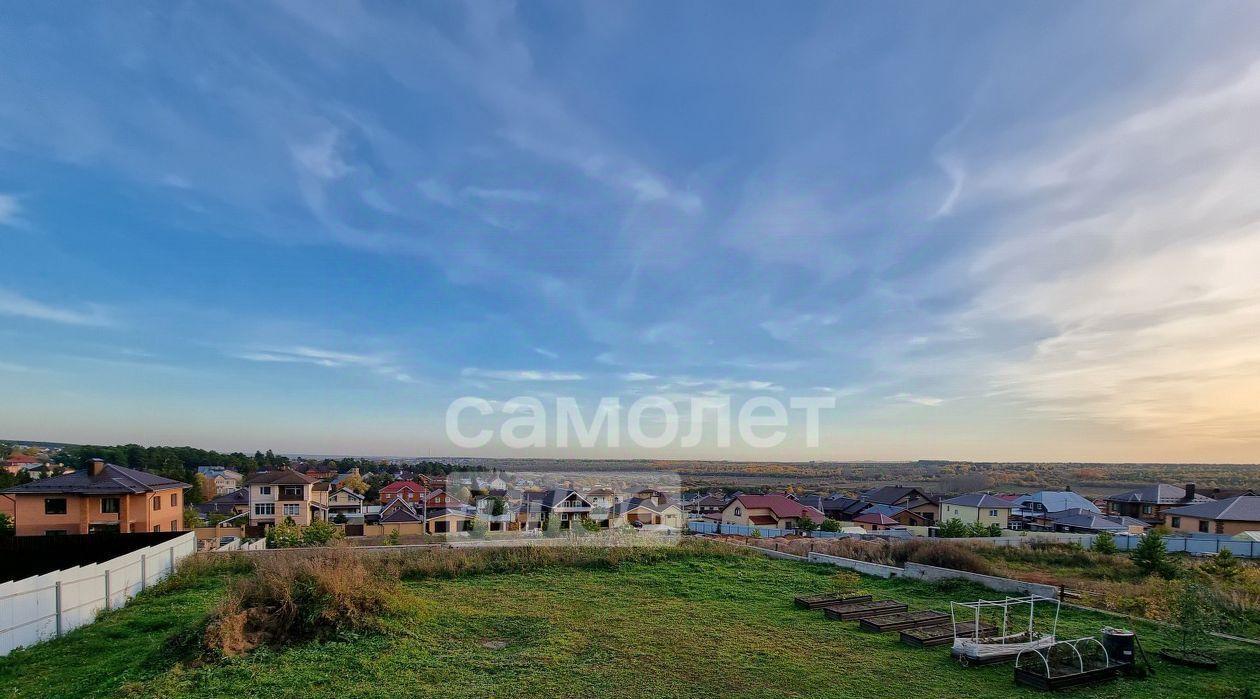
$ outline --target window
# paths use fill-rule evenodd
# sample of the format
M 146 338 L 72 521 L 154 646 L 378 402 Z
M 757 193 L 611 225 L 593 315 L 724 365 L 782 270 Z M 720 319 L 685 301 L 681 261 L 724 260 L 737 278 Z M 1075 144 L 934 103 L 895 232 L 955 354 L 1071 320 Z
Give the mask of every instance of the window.
M 297 516 L 300 511 L 300 506 L 296 504 L 284 504 L 283 507 L 283 514 L 287 516 Z
M 1153 511 L 1153 505 L 1143 505 L 1141 509 L 1143 514 L 1151 514 Z
M 1198 528 L 1199 532 L 1204 533 L 1209 533 L 1209 522 L 1205 520 L 1200 520 L 1198 524 Z
M 302 486 L 287 486 L 283 488 L 283 495 L 286 497 L 302 497 Z
M 45 498 L 45 515 L 57 515 L 66 514 L 67 511 L 66 498 Z
M 1171 518 L 1171 527 L 1175 528 L 1179 528 L 1181 525 L 1181 518 L 1175 516 Z
M 271 486 L 260 486 L 260 495 L 271 495 Z
M 734 516 L 738 517 L 743 515 L 742 514 L 742 508 L 738 507 L 737 506 L 734 510 Z
M 161 500 L 160 496 L 156 496 L 152 498 L 152 509 L 156 511 L 161 509 Z
M 161 531 L 161 529 L 160 525 L 154 525 L 152 530 L 155 534 Z
M 173 492 L 170 496 L 170 504 L 173 508 L 178 506 L 178 500 L 177 502 L 178 494 Z
M 103 513 L 118 513 L 120 510 L 120 499 L 116 497 L 108 497 L 104 498 L 101 498 L 100 504 L 101 506 L 100 511 Z
M 1217 521 L 1215 525 L 1215 533 L 1220 534 L 1225 534 L 1224 526 L 1224 522 Z
M 274 503 L 257 503 L 254 507 L 254 512 L 255 516 L 271 516 L 275 514 L 275 507 Z
M 170 527 L 170 531 L 175 532 L 173 531 L 178 531 L 179 527 L 178 522 L 177 520 L 173 520 L 171 523 Z
M 989 516 L 992 517 L 997 517 L 998 515 L 998 510 L 994 509 L 990 509 L 992 510 L 989 510 Z

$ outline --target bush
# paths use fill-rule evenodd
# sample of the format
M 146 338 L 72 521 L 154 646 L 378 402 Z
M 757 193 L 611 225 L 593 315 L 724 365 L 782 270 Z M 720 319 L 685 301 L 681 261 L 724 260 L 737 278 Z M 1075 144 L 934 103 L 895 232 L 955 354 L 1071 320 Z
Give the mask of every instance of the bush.
M 281 646 L 304 641 L 331 637 L 348 630 L 377 630 L 380 626 L 380 619 L 392 601 L 398 600 L 401 594 L 397 580 L 388 576 L 371 574 L 360 556 L 343 548 L 333 548 L 310 554 L 296 552 L 271 554 L 256 560 L 254 575 L 237 581 L 227 597 L 218 607 L 206 629 L 204 643 L 208 649 L 225 656 L 240 655 L 262 645 Z
M 316 520 L 301 530 L 303 546 L 325 546 L 337 539 L 341 537 L 341 531 L 331 524 L 322 520 Z
M 301 531 L 289 517 L 285 520 L 269 528 L 266 533 L 267 549 L 292 548 L 303 546 Z
M 819 526 L 808 515 L 804 515 L 798 519 L 797 529 L 806 532 L 814 532 Z
M 828 532 L 838 532 L 842 527 L 841 521 L 829 517 L 822 522 L 820 526 L 821 531 Z
M 399 544 L 400 540 L 400 530 L 396 527 L 388 532 L 383 538 L 382 545 L 391 546 L 395 546 Z
M 1167 554 L 1165 542 L 1158 531 L 1152 529 L 1142 536 L 1134 550 L 1132 557 L 1135 564 L 1143 571 L 1148 574 L 1156 573 L 1167 579 L 1175 577 L 1175 569 Z
M 983 574 L 991 574 L 991 568 L 987 562 L 972 549 L 962 545 L 927 539 L 911 539 L 891 545 L 890 556 L 896 565 L 904 565 L 907 561 L 950 569 Z
M 1096 553 L 1106 555 L 1112 555 L 1118 553 L 1118 549 L 1116 545 L 1114 536 L 1109 532 L 1103 531 L 1096 535 L 1090 549 Z
M 968 530 L 967 525 L 957 518 L 952 518 L 939 527 L 938 532 L 939 537 L 944 538 L 962 538 L 968 536 Z

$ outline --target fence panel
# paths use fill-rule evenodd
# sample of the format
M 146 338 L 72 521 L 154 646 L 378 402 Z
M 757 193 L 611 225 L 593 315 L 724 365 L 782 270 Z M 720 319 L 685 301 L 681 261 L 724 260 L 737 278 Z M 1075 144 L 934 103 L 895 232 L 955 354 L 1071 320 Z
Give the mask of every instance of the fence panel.
M 120 607 L 148 585 L 159 581 L 171 572 L 177 563 L 196 549 L 195 535 L 190 532 L 185 535 L 98 563 L 72 567 L 45 574 L 0 584 L 0 656 L 6 655 L 15 648 L 29 646 L 65 633 L 93 621 L 102 609 Z

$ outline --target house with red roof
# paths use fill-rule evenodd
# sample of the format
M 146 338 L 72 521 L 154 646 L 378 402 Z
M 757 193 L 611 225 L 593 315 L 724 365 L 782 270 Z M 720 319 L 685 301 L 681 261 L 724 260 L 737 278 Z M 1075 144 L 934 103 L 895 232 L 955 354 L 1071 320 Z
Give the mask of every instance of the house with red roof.
M 787 529 L 795 529 L 802 518 L 807 517 L 817 523 L 823 522 L 826 516 L 817 509 L 782 495 L 740 495 L 731 500 L 721 512 L 721 524 Z
M 393 481 L 379 490 L 379 500 L 384 503 L 399 499 L 411 504 L 421 504 L 428 491 L 423 485 L 414 481 L 407 480 Z
M 885 514 L 873 512 L 868 512 L 854 517 L 852 521 L 854 525 L 859 526 L 863 529 L 871 532 L 887 530 L 891 528 L 901 526 L 899 521 Z

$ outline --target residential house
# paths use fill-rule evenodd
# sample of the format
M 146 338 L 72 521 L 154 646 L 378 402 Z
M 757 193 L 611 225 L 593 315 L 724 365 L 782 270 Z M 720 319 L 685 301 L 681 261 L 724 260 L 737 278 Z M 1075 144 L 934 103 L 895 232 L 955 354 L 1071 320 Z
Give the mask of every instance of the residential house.
M 211 515 L 232 517 L 249 512 L 249 491 L 245 487 L 214 498 L 208 501 L 194 506 L 203 520 L 208 520 Z
M 571 527 L 573 522 L 579 522 L 589 516 L 593 508 L 590 502 L 580 494 L 573 490 L 565 488 L 559 488 L 536 493 L 526 493 L 527 497 L 538 501 L 541 506 L 541 515 L 544 522 L 551 517 L 558 517 L 560 521 L 560 529 L 567 529 Z
M 200 467 L 196 470 L 212 482 L 216 496 L 225 495 L 239 490 L 244 479 L 242 474 L 230 469 L 214 467 Z
M 1241 495 L 1217 501 L 1205 502 L 1164 510 L 1165 524 L 1176 532 L 1230 535 L 1238 535 L 1244 532 L 1260 530 L 1260 496 Z
M 301 464 L 291 469 L 309 477 L 318 480 L 332 479 L 338 475 L 337 471 L 332 466 L 323 464 L 312 465 L 310 464 Z
M 965 524 L 998 525 L 1004 528 L 1008 526 L 1010 515 L 1013 505 L 1011 501 L 986 493 L 972 493 L 940 501 L 940 522 L 947 522 L 952 519 L 958 519 Z
M 935 520 L 925 518 L 921 515 L 903 507 L 893 505 L 871 504 L 858 515 L 852 517 L 852 521 L 857 522 L 859 516 L 866 515 L 877 516 L 890 519 L 897 524 L 888 526 L 931 526 L 935 524 Z
M 363 515 L 364 495 L 351 488 L 337 488 L 330 491 L 328 498 L 328 513 L 329 519 L 335 519 L 337 515 L 342 515 L 352 522 L 360 523 Z
M 362 477 L 359 467 L 353 467 L 345 473 L 340 473 L 333 477 L 331 482 L 334 489 L 340 487 L 344 481 L 352 477 L 362 478 Z
M 853 518 L 852 522 L 866 531 L 872 532 L 883 531 L 896 527 L 902 526 L 902 523 L 885 514 L 876 512 L 866 512 Z
M 475 509 L 444 490 L 435 490 L 430 492 L 422 510 L 425 517 L 426 531 L 433 534 L 451 533 L 465 531 L 471 528 L 471 524 L 475 514 Z
M 101 459 L 92 459 L 86 468 L 73 473 L 43 479 L 1 490 L 0 495 L 11 501 L 16 536 L 68 534 L 183 531 L 184 490 L 192 486 L 185 483 L 108 463 Z
M 1021 496 L 1016 499 L 1011 514 L 1010 529 L 1029 529 L 1052 530 L 1049 515 L 1070 510 L 1080 510 L 1086 512 L 1101 513 L 1100 509 L 1089 500 L 1069 490 L 1045 490 Z
M 410 522 L 424 522 L 423 511 L 413 503 L 399 498 L 395 498 L 381 508 L 376 518 L 380 524 L 392 524 Z
M 860 500 L 871 503 L 898 506 L 909 511 L 919 519 L 930 524 L 940 518 L 940 507 L 937 499 L 917 488 L 897 486 L 883 486 L 860 493 Z
M 9 473 L 13 475 L 18 475 L 19 473 L 42 465 L 42 462 L 38 458 L 24 454 L 16 453 L 7 458 L 3 463 L 4 469 Z
M 741 495 L 729 502 L 722 512 L 722 524 L 789 529 L 795 529 L 801 518 L 808 517 L 816 523 L 822 522 L 825 518 L 823 512 L 782 495 Z
M 664 496 L 646 499 L 632 498 L 618 503 L 613 507 L 609 526 L 633 525 L 637 523 L 644 525 L 661 525 L 673 528 L 682 528 L 686 521 L 686 515 L 681 507 L 676 503 L 670 503 Z
M 247 483 L 250 507 L 249 526 L 263 529 L 289 518 L 298 526 L 305 526 L 318 519 L 327 519 L 329 484 L 293 470 L 280 470 L 257 473 Z
M 397 498 L 413 504 L 422 504 L 429 490 L 422 484 L 409 480 L 401 480 L 392 482 L 381 488 L 379 492 L 379 498 L 382 503 L 387 503 Z
M 1036 521 L 1045 523 L 1038 527 L 1049 531 L 1073 533 L 1092 533 L 1109 532 L 1115 534 L 1140 534 L 1149 526 L 1140 520 L 1120 515 L 1105 515 L 1094 510 L 1083 508 L 1070 508 L 1059 512 L 1048 513 Z
M 1119 515 L 1139 519 L 1151 525 L 1163 525 L 1165 511 L 1173 508 L 1202 503 L 1212 502 L 1212 499 L 1196 493 L 1196 486 L 1192 482 L 1183 488 L 1166 484 L 1156 484 L 1106 497 L 1106 514 L 1111 515 Z
M 726 499 L 714 494 L 707 494 L 705 495 L 699 495 L 688 502 L 685 508 L 687 512 L 693 515 L 698 515 L 702 517 L 709 515 L 719 515 L 726 504 Z

